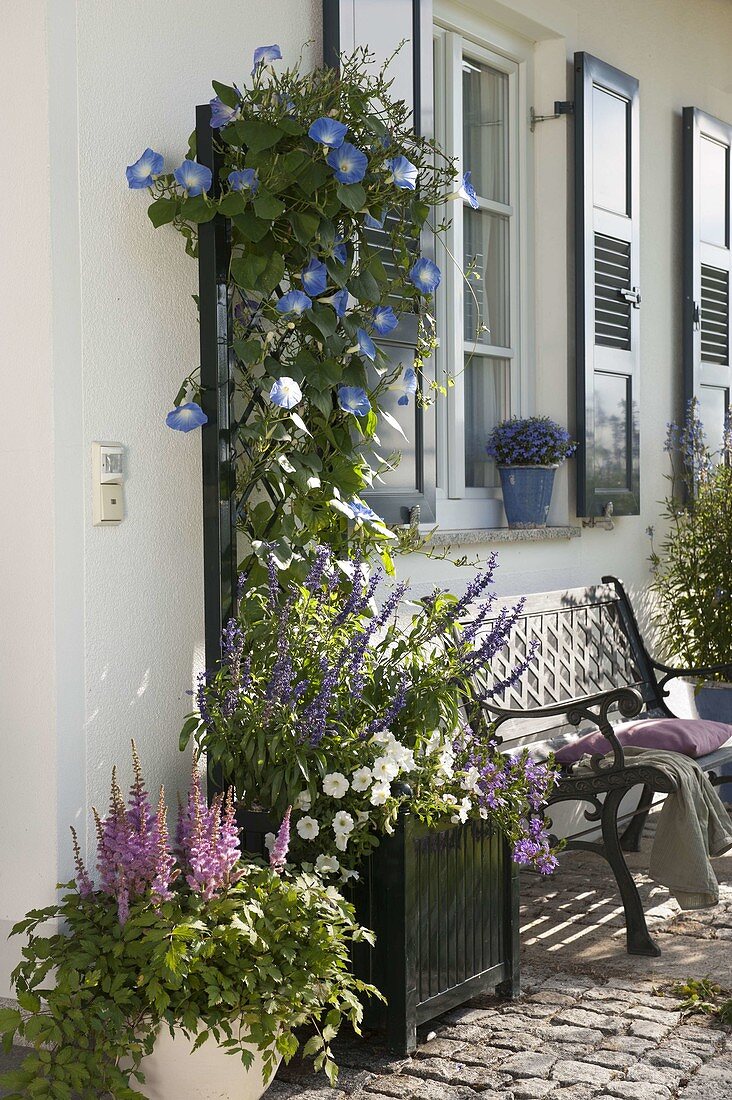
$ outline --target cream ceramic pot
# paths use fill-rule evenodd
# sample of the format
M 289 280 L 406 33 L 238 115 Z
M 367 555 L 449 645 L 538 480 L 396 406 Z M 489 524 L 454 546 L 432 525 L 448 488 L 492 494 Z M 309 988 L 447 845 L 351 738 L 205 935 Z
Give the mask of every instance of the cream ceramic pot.
M 151 1100 L 259 1100 L 270 1086 L 263 1083 L 263 1055 L 253 1046 L 249 1047 L 255 1058 L 247 1070 L 238 1056 L 229 1054 L 210 1037 L 197 1051 L 191 1052 L 196 1037 L 190 1038 L 176 1028 L 172 1037 L 167 1027 L 163 1027 L 158 1034 L 153 1052 L 142 1060 L 140 1067 L 145 1076 L 145 1085 L 132 1081 L 131 1088 Z M 281 1059 L 277 1057 L 275 1071 Z

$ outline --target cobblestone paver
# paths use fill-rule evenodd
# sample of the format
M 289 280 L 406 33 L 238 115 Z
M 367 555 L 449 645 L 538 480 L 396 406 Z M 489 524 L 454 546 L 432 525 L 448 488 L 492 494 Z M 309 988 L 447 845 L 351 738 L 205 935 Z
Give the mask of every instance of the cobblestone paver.
M 266 1097 L 276 1100 L 483 1100 L 604 1100 L 732 1100 L 732 1036 L 700 1017 L 682 1018 L 677 1000 L 667 994 L 671 983 L 678 978 L 711 976 L 732 988 L 732 857 L 714 862 L 721 886 L 719 907 L 694 913 L 682 913 L 665 890 L 652 884 L 642 870 L 648 863 L 648 836 L 642 853 L 628 857 L 643 896 L 651 930 L 663 952 L 656 960 L 626 955 L 622 911 L 604 861 L 580 853 L 562 856 L 560 873 L 549 879 L 526 875 L 522 888 L 523 996 L 513 1003 L 481 998 L 430 1023 L 413 1058 L 395 1060 L 370 1042 L 340 1047 L 341 1078 L 333 1091 L 306 1070 L 284 1066 Z

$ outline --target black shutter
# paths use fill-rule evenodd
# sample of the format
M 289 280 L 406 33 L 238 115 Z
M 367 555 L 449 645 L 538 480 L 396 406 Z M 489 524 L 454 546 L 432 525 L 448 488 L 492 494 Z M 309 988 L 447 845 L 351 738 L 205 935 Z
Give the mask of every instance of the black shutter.
M 700 415 L 710 444 L 715 449 L 720 445 L 732 389 L 732 369 L 730 365 L 730 278 L 732 270 L 732 254 L 730 250 L 730 219 L 732 208 L 732 184 L 730 166 L 732 127 L 694 107 L 686 107 L 683 112 L 684 144 L 684 299 L 683 320 L 685 401 L 698 398 Z
M 639 425 L 639 97 L 637 80 L 585 53 L 575 54 L 576 352 L 577 432 L 580 443 L 577 460 L 577 515 L 598 516 L 611 503 L 615 515 L 640 514 Z
M 394 81 L 392 92 L 395 98 L 404 99 L 412 109 L 415 131 L 429 137 L 433 129 L 432 60 L 432 0 L 323 0 L 323 26 L 324 62 L 337 67 L 339 54 L 350 54 L 358 46 L 368 46 L 379 65 L 392 54 L 402 40 L 407 40 L 389 69 Z M 383 475 L 382 480 L 365 496 L 371 506 L 389 523 L 407 523 L 418 514 L 422 522 L 435 522 L 435 408 L 421 409 L 413 398 L 408 406 L 398 406 L 395 393 L 391 402 L 385 402 L 385 408 L 403 429 L 404 436 L 384 421 L 380 425 L 378 454 L 385 458 L 392 449 L 402 451 L 402 459 L 396 469 Z M 379 343 L 382 349 L 406 368 L 412 364 L 417 331 L 416 317 L 405 313 L 393 335 Z M 429 382 L 434 366 L 431 360 L 425 367 L 422 384 L 430 394 Z M 429 255 L 430 241 L 424 240 L 422 251 Z

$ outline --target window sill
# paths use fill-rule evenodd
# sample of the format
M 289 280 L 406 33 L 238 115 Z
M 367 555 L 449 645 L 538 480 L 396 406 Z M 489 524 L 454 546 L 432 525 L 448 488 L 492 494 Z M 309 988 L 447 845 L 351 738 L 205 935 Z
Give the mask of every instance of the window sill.
M 450 546 L 483 545 L 497 543 L 528 542 L 538 542 L 568 540 L 582 536 L 582 528 L 578 526 L 549 526 L 543 527 L 512 529 L 506 527 L 452 530 L 435 529 L 429 541 L 432 546 Z

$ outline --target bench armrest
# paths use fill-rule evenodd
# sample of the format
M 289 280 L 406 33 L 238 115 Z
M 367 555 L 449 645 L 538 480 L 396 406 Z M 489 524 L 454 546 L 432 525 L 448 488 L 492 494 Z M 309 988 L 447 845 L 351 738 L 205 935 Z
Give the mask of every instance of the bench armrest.
M 569 723 L 578 726 L 583 719 L 593 722 L 611 746 L 613 759 L 609 766 L 602 764 L 603 757 L 600 753 L 592 757 L 591 766 L 594 772 L 622 769 L 625 765 L 623 749 L 618 740 L 608 716 L 609 711 L 616 706 L 623 718 L 631 718 L 640 713 L 645 703 L 636 688 L 622 687 L 592 695 L 564 701 L 545 707 L 515 710 L 501 708 L 483 700 L 481 706 L 488 714 L 496 730 L 507 720 L 557 716 L 565 716 Z
M 729 673 L 732 677 L 732 662 L 727 662 L 715 665 L 686 668 L 675 668 L 658 661 L 652 660 L 653 667 L 664 674 L 658 682 L 658 686 L 662 690 L 669 681 L 678 677 L 694 677 L 705 676 L 716 673 Z

